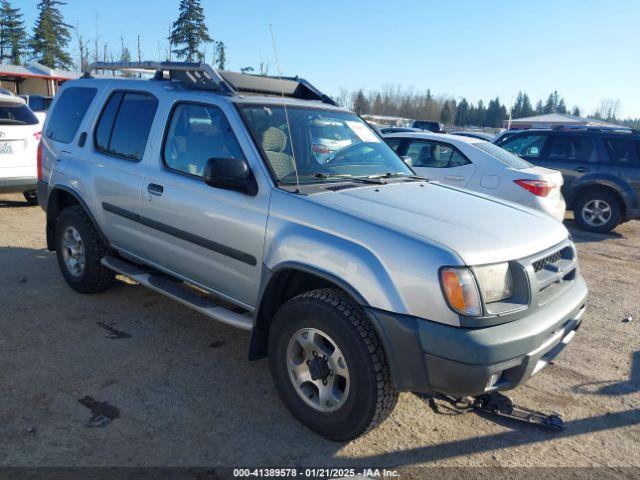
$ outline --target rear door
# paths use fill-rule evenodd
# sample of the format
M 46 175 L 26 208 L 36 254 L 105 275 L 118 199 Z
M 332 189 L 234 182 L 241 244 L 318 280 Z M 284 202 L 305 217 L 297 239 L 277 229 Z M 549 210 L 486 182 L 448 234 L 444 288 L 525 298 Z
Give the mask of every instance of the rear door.
M 140 238 L 140 198 L 144 172 L 142 161 L 149 153 L 148 142 L 153 127 L 158 105 L 158 99 L 149 92 L 129 90 L 116 90 L 109 93 L 93 132 L 93 149 L 91 161 L 97 168 L 93 169 L 93 188 L 98 204 L 94 207 L 99 209 L 102 219 L 102 228 L 109 241 L 119 248 L 136 255 L 143 256 L 146 249 Z
M 550 133 L 547 141 L 540 159 L 539 165 L 549 168 L 561 171 L 564 179 L 563 192 L 567 197 L 571 198 L 571 194 L 574 182 L 578 181 L 582 177 L 586 175 L 594 174 L 598 172 L 598 156 L 592 136 L 588 134 L 579 134 L 567 132 Z
M 611 173 L 618 176 L 628 185 L 630 190 L 629 195 L 636 200 L 635 209 L 640 203 L 640 139 L 622 138 L 619 136 L 603 136 L 603 142 L 609 156 L 610 163 L 607 168 L 611 170 Z
M 406 139 L 406 143 L 403 147 L 404 152 L 400 155 L 410 157 L 412 168 L 420 175 L 432 180 L 455 186 L 465 187 L 475 172 L 475 167 L 470 160 L 451 144 L 425 139 Z

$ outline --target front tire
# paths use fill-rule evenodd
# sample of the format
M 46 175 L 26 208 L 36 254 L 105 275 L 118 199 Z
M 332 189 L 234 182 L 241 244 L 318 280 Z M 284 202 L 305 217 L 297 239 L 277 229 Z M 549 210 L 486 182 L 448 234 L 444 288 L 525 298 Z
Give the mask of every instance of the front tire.
M 604 191 L 595 191 L 584 195 L 577 200 L 574 210 L 574 217 L 581 229 L 592 232 L 599 233 L 605 233 L 611 231 L 620 223 L 622 215 L 622 208 L 617 198 L 613 195 Z
M 65 208 L 58 217 L 56 225 L 55 238 L 56 252 L 59 265 L 62 274 L 69 286 L 80 293 L 87 294 L 102 292 L 111 286 L 116 273 L 101 264 L 101 259 L 108 254 L 108 248 L 104 245 L 96 228 L 91 219 L 80 205 Z
M 283 402 L 294 416 L 304 425 L 330 440 L 347 441 L 356 438 L 378 425 L 391 413 L 397 402 L 398 393 L 392 384 L 389 369 L 381 343 L 361 308 L 337 289 L 318 289 L 298 296 L 290 300 L 277 312 L 269 333 L 269 358 L 271 373 L 277 390 Z

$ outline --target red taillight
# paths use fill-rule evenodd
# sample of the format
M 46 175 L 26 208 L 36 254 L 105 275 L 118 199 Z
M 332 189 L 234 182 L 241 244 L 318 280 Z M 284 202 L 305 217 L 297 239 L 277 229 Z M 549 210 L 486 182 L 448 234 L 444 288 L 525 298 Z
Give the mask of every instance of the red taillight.
M 556 186 L 555 184 L 550 182 L 539 180 L 524 180 L 522 179 L 513 181 L 526 190 L 537 196 L 542 197 L 546 197 Z
M 36 141 L 40 141 L 42 134 L 42 132 L 36 132 L 35 134 L 34 132 L 34 137 Z
M 41 140 L 40 140 L 38 144 L 37 151 L 37 177 L 40 182 L 43 178 L 42 173 L 42 156 L 43 144 Z
M 312 144 L 312 151 L 315 153 L 326 154 L 330 154 L 331 150 L 327 147 L 323 145 L 317 144 Z

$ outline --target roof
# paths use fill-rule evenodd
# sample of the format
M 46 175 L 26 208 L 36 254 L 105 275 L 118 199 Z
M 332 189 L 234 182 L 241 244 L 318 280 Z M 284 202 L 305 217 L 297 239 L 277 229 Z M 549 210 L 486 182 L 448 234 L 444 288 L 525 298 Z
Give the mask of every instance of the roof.
M 44 79 L 65 80 L 79 78 L 82 73 L 50 68 L 37 62 L 33 62 L 25 66 L 15 65 L 0 65 L 0 77 L 40 78 Z
M 398 133 L 382 134 L 383 138 L 408 138 L 425 139 L 445 142 L 453 144 L 458 143 L 474 144 L 483 141 L 481 139 L 457 135 L 421 131 L 422 132 L 408 132 Z
M 615 127 L 619 127 L 618 125 L 599 119 L 584 117 L 579 117 L 567 114 L 558 113 L 552 113 L 519 118 L 511 120 L 511 124 L 531 123 L 550 124 L 577 125 L 606 126 Z M 504 121 L 508 124 L 508 119 Z

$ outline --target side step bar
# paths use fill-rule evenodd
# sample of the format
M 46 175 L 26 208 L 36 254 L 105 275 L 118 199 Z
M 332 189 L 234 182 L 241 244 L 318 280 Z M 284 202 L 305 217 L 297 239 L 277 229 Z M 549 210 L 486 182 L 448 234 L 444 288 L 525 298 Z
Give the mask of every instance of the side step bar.
M 112 256 L 108 256 L 101 259 L 102 265 L 137 282 L 142 285 L 177 301 L 217 321 L 245 330 L 251 330 L 253 326 L 253 318 L 250 313 L 244 314 L 235 312 L 222 306 L 213 299 L 198 295 L 184 287 L 181 281 L 173 281 L 167 276 Z

